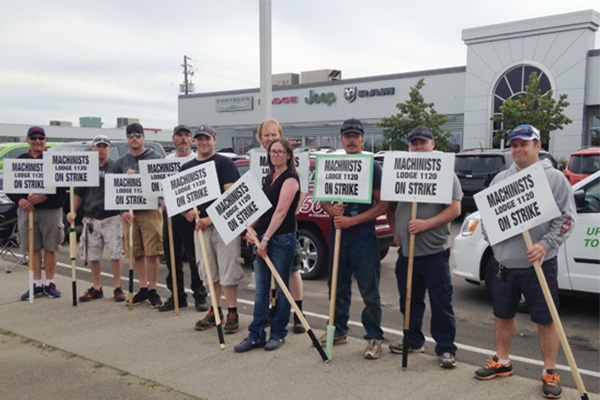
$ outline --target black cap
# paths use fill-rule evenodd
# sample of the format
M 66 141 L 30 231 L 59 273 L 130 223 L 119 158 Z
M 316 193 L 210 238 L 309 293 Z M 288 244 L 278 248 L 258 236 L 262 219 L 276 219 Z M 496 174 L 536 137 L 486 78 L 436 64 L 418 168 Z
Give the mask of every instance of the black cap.
M 340 134 L 343 135 L 349 133 L 356 133 L 364 136 L 364 129 L 361 121 L 357 119 L 353 118 L 344 121 L 340 129 Z
M 211 137 L 216 137 L 216 132 L 211 126 L 205 125 L 200 125 L 196 130 L 194 136 L 194 138 L 199 137 L 197 136 L 203 135 Z
M 127 126 L 126 131 L 127 134 L 133 133 L 137 133 L 144 134 L 144 130 L 142 125 L 138 123 L 132 123 Z
M 411 141 L 416 139 L 429 140 L 434 140 L 434 137 L 431 131 L 427 128 L 423 126 L 417 126 L 409 133 L 408 137 L 408 141 L 411 142 Z
M 181 131 L 185 131 L 191 134 L 192 132 L 191 128 L 189 126 L 182 124 L 177 126 L 176 126 L 173 131 L 173 135 L 175 135 L 179 133 Z
M 29 128 L 27 134 L 27 138 L 30 138 L 34 133 L 38 133 L 44 136 L 44 137 L 46 136 L 45 131 L 42 127 L 38 126 L 34 126 Z

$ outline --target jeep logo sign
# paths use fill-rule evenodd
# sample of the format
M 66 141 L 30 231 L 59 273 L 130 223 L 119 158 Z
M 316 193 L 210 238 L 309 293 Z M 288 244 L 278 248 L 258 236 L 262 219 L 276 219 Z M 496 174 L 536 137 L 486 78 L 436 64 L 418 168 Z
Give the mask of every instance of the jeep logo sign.
M 336 98 L 335 93 L 331 92 L 325 93 L 317 93 L 311 89 L 309 92 L 309 96 L 304 99 L 306 104 L 310 105 L 315 104 L 321 104 L 319 103 L 327 104 L 328 106 L 336 102 Z
M 344 88 L 344 92 L 343 96 L 348 102 L 352 103 L 358 97 L 362 98 L 367 97 L 389 96 L 395 94 L 395 88 L 391 87 L 378 89 L 362 90 L 358 90 L 357 87 L 348 87 Z

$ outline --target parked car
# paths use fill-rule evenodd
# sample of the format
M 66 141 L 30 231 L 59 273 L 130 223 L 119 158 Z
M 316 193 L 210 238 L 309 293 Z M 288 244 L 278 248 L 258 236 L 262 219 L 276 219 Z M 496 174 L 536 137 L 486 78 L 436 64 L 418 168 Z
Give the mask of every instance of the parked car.
M 12 159 L 17 158 L 21 155 L 28 152 L 30 145 L 26 142 L 12 142 L 8 143 L 0 143 L 0 170 L 3 170 L 3 165 L 4 159 Z M 45 146 L 49 148 L 59 144 L 56 142 L 47 142 Z
M 573 186 L 574 193 L 577 210 L 577 220 L 570 236 L 560 249 L 557 257 L 558 263 L 558 279 L 559 289 L 564 292 L 595 293 L 600 293 L 600 220 L 600 171 Z M 493 277 L 492 271 L 493 259 L 492 249 L 484 239 L 481 230 L 481 223 L 480 214 L 476 212 L 465 218 L 460 233 L 455 237 L 452 252 L 455 264 L 453 274 L 463 278 L 468 282 L 479 285 L 482 281 L 490 292 Z
M 511 149 L 480 148 L 478 149 L 466 149 L 456 154 L 455 159 L 455 172 L 460 181 L 464 195 L 461 203 L 462 213 L 465 214 L 477 210 L 473 196 L 478 192 L 488 187 L 494 177 L 500 172 L 508 168 L 512 164 Z M 548 158 L 556 169 L 558 163 L 547 151 L 541 150 L 539 156 L 541 160 Z
M 303 278 L 309 280 L 315 279 L 327 272 L 329 261 L 329 241 L 331 226 L 331 217 L 323 210 L 318 201 L 313 201 L 312 196 L 314 183 L 312 179 L 315 165 L 315 159 L 311 157 L 310 162 L 311 172 L 309 190 L 297 215 L 298 229 L 298 245 L 301 256 L 301 265 L 300 272 Z M 393 245 L 393 236 L 385 216 L 380 216 L 376 222 L 376 232 L 379 244 L 380 258 L 384 258 L 388 254 L 389 247 Z M 235 162 L 241 176 L 249 170 L 249 160 L 236 160 Z M 242 255 L 248 261 L 251 257 L 251 249 L 246 246 L 245 240 L 242 240 Z
M 599 170 L 600 170 L 600 147 L 586 147 L 573 152 L 569 157 L 565 170 L 565 174 L 572 185 L 576 183 Z

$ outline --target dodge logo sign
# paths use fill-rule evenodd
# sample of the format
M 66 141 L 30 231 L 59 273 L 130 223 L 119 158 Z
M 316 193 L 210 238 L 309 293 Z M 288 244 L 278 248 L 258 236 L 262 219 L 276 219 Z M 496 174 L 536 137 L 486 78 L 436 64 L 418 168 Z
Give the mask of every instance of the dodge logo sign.
M 347 101 L 351 103 L 352 102 L 356 99 L 357 91 L 357 87 L 346 87 L 348 88 L 344 88 L 343 98 L 347 100 Z

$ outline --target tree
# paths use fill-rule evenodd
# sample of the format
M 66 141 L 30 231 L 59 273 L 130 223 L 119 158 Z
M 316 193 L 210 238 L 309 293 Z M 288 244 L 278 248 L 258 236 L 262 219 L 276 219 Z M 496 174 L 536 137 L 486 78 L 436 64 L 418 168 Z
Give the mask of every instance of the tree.
M 424 78 L 421 78 L 414 87 L 411 87 L 409 94 L 409 100 L 403 103 L 396 104 L 396 108 L 401 112 L 390 117 L 383 118 L 377 125 L 385 128 L 382 133 L 384 137 L 390 141 L 392 149 L 399 150 L 406 150 L 408 147 L 407 137 L 411 130 L 418 126 L 424 126 L 430 129 L 435 137 L 436 149 L 444 151 L 450 150 L 451 146 L 450 142 L 448 138 L 451 134 L 442 130 L 440 126 L 447 122 L 448 118 L 444 115 L 438 114 L 434 108 L 434 103 L 426 103 L 423 96 L 420 91 L 425 85 Z
M 501 122 L 501 128 L 497 131 L 494 137 L 494 143 L 499 144 L 501 140 L 506 138 L 506 134 L 519 125 L 524 124 L 529 124 L 534 126 L 540 131 L 542 143 L 546 149 L 547 148 L 550 132 L 563 129 L 565 125 L 572 123 L 572 120 L 563 114 L 564 109 L 571 104 L 566 100 L 568 96 L 567 94 L 560 94 L 558 101 L 554 99 L 554 93 L 552 89 L 542 94 L 539 85 L 540 81 L 536 72 L 532 72 L 530 76 L 524 92 L 513 98 L 506 100 L 500 108 L 501 114 L 490 118 L 495 122 Z

